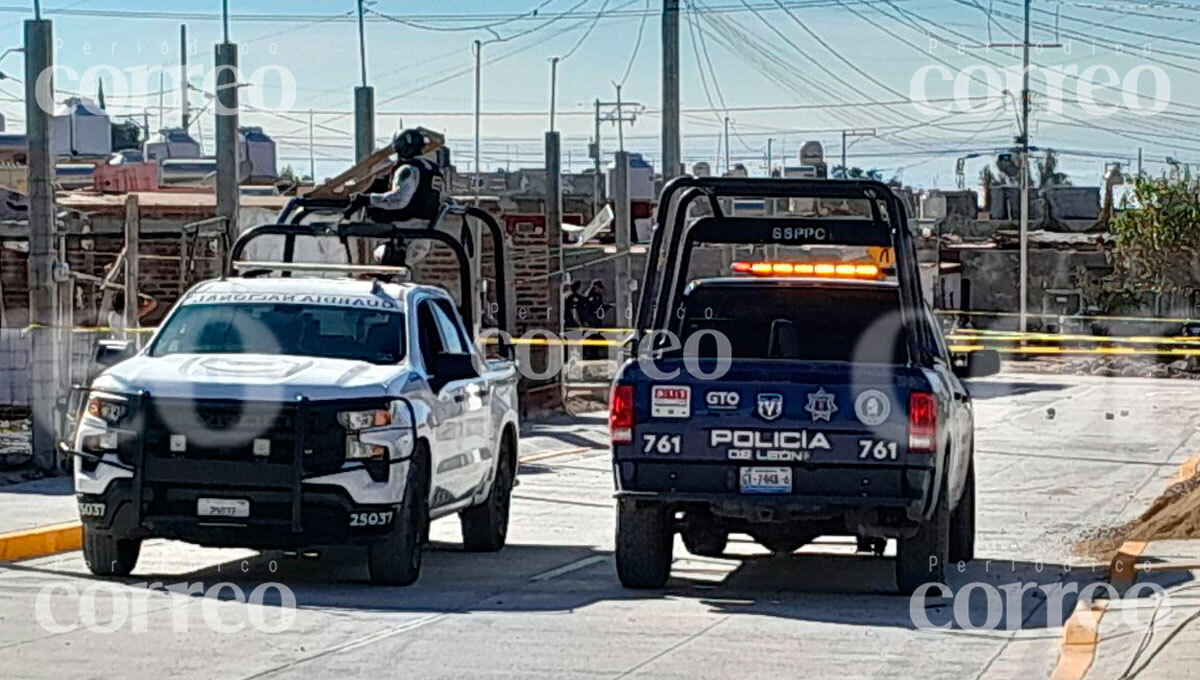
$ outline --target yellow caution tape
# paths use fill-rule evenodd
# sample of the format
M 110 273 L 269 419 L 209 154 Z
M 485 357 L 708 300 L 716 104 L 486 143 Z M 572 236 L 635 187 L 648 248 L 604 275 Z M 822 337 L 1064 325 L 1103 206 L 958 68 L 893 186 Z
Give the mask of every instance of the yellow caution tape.
M 102 326 L 63 326 L 43 324 L 30 324 L 18 330 L 22 332 L 28 332 L 38 330 L 61 330 L 79 334 L 98 333 L 126 333 L 149 334 L 156 332 L 158 327 L 141 327 L 125 328 Z
M 1160 322 L 1165 323 L 1181 323 L 1200 322 L 1200 319 L 1188 318 L 1143 317 L 1104 315 L 1085 315 L 1026 313 L 1027 318 L 1103 321 Z M 1017 318 L 1021 315 L 1016 312 L 1007 312 L 972 310 L 961 310 L 946 309 L 942 310 L 935 310 L 934 314 L 948 316 L 981 316 L 1001 318 Z

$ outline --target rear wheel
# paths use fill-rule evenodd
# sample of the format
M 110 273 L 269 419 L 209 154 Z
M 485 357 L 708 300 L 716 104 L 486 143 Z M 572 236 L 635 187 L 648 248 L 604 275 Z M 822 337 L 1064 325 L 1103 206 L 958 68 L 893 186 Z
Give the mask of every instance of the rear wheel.
M 98 533 L 85 525 L 83 529 L 83 552 L 88 569 L 93 574 L 100 576 L 124 577 L 130 574 L 136 566 L 140 553 L 141 539 L 125 539 L 109 534 Z
M 487 499 L 483 504 L 466 509 L 460 513 L 460 521 L 462 532 L 464 549 L 469 552 L 497 552 L 505 546 L 511 506 L 511 493 L 515 476 L 514 464 L 515 456 L 506 436 L 497 463 L 496 477 Z
M 426 456 L 420 454 L 425 450 L 419 447 L 418 453 L 409 463 L 403 500 L 391 531 L 387 537 L 369 546 L 369 569 L 372 582 L 381 585 L 406 586 L 416 581 L 420 574 L 423 547 L 428 527 L 428 492 L 425 465 Z
M 898 588 L 901 594 L 908 595 L 927 582 L 945 583 L 945 569 L 949 556 L 950 511 L 947 487 L 943 482 L 934 511 L 928 521 L 920 525 L 915 535 L 899 539 L 896 560 L 896 573 Z
M 672 560 L 673 538 L 672 516 L 667 507 L 657 504 L 638 504 L 633 500 L 619 499 L 616 534 L 616 566 L 619 579 L 624 587 L 636 589 L 656 589 L 664 586 L 669 577 Z
M 973 461 L 969 465 L 962 498 L 950 517 L 949 559 L 953 562 L 965 562 L 973 560 L 975 556 L 976 515 L 975 502 L 975 475 Z

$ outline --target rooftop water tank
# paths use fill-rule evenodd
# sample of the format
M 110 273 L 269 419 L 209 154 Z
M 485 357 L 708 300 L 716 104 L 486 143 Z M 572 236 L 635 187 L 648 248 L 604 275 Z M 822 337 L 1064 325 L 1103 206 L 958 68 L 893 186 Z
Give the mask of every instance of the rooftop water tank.
M 189 159 L 196 159 L 201 157 L 200 145 L 191 135 L 181 128 L 172 128 L 162 130 L 144 144 L 144 160 Z
M 112 149 L 112 134 L 111 125 L 107 113 L 92 100 L 87 98 L 71 97 L 56 109 L 52 120 L 51 149 L 54 154 L 61 157 L 92 156 L 108 156 Z
M 276 149 L 274 141 L 259 127 L 245 127 L 239 129 L 240 144 L 239 155 L 241 159 L 249 161 L 250 166 L 249 181 L 253 183 L 271 183 L 278 179 Z

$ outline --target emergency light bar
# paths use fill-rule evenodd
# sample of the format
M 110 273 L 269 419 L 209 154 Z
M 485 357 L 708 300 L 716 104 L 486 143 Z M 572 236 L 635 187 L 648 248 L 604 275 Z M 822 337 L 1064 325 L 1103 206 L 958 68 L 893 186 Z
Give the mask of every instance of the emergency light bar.
M 876 264 L 833 262 L 754 262 L 738 261 L 731 264 L 731 272 L 763 277 L 776 276 L 797 276 L 879 280 L 884 274 Z

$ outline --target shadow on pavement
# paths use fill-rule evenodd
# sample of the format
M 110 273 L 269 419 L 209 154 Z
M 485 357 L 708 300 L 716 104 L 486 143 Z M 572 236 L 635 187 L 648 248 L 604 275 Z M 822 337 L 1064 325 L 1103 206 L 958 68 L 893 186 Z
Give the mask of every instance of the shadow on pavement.
M 1065 383 L 1043 382 L 1013 382 L 989 380 L 987 381 L 966 381 L 964 385 L 972 398 L 978 400 L 1017 396 L 1038 392 L 1049 391 L 1060 391 L 1073 386 Z
M 69 476 L 62 476 L 26 482 L 4 486 L 0 486 L 0 495 L 8 494 L 58 496 L 74 496 L 73 479 Z

